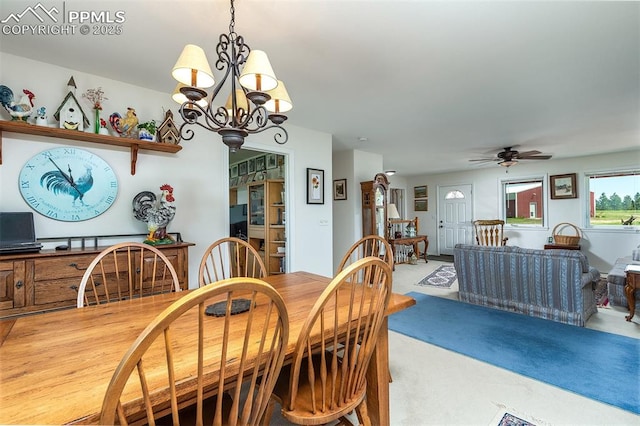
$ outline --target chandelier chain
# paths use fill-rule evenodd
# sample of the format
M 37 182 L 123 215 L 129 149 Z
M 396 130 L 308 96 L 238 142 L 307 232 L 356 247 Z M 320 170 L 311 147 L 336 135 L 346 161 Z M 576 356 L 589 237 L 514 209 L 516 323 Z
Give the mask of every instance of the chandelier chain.
M 229 31 L 230 35 L 235 34 L 235 13 L 234 0 L 230 0 L 230 11 L 231 17 L 229 27 Z

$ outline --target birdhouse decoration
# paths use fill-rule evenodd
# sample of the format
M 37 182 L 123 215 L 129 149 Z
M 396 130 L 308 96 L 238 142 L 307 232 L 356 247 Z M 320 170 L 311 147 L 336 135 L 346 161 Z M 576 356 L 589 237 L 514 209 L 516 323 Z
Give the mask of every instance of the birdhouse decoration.
M 83 131 L 90 126 L 90 121 L 84 112 L 74 93 L 75 83 L 72 76 L 68 83 L 69 91 L 56 111 L 54 115 L 55 119 L 59 121 L 59 127 L 63 129 L 76 130 Z
M 158 142 L 165 143 L 175 144 L 179 144 L 180 140 L 180 135 L 178 130 L 173 119 L 173 114 L 171 110 L 168 110 L 165 115 L 165 118 L 158 128 L 157 134 Z

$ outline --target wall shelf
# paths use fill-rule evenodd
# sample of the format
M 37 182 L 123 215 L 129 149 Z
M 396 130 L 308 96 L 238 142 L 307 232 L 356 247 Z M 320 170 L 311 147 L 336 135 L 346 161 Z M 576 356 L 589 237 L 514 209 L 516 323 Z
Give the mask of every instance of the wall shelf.
M 0 120 L 0 164 L 2 164 L 2 132 L 9 132 L 47 137 L 88 142 L 99 144 L 126 147 L 130 148 L 131 156 L 131 175 L 135 175 L 138 150 L 143 150 L 172 153 L 176 153 L 182 149 L 181 145 L 163 143 L 142 141 L 142 140 L 104 135 L 50 127 L 40 126 L 19 121 L 12 121 Z

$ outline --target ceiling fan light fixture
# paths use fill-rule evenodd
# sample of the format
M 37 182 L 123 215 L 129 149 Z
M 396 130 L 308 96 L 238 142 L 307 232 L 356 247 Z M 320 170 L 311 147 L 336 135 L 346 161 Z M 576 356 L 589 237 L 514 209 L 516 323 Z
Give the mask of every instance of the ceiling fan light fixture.
M 499 165 L 505 167 L 509 168 L 507 167 L 513 166 L 519 163 L 517 162 L 519 161 L 513 160 L 505 161 L 507 160 L 500 162 Z

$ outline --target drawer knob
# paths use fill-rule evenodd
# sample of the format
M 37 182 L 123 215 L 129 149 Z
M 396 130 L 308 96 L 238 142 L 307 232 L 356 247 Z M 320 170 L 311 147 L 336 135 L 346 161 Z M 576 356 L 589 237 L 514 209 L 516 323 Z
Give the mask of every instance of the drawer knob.
M 19 289 L 23 287 L 23 282 L 24 281 L 21 280 L 17 281 L 16 286 L 17 289 Z
M 83 271 L 87 269 L 88 268 L 79 268 L 77 263 L 70 263 L 69 265 L 70 267 L 74 267 L 76 270 Z

